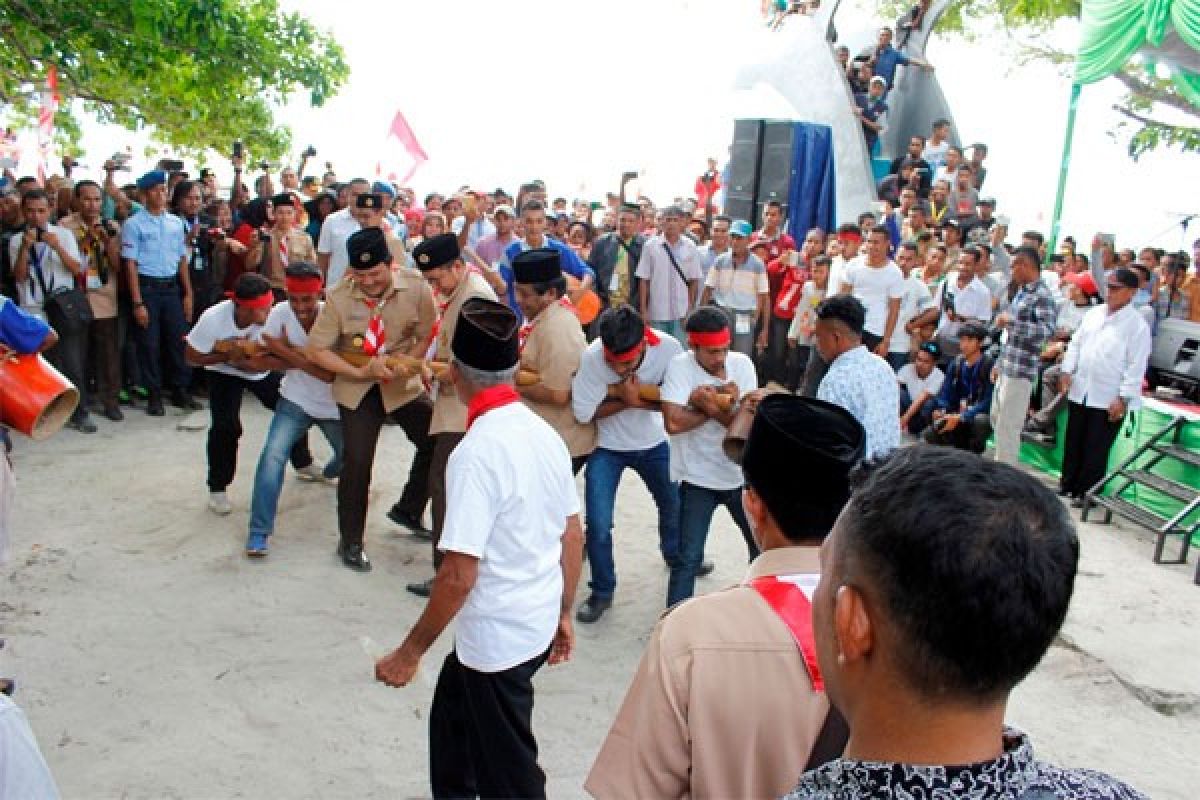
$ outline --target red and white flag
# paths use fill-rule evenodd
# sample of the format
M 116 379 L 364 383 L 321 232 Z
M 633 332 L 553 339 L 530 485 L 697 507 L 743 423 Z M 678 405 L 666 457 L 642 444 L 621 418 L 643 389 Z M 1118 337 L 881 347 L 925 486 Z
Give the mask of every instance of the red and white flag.
M 406 185 L 417 170 L 428 158 L 404 116 L 402 112 L 397 111 L 390 125 L 376 170 L 377 176 L 383 177 L 385 166 L 387 170 L 387 179 L 400 185 Z
M 40 162 L 38 167 L 40 180 L 44 185 L 46 168 L 54 132 L 54 117 L 59 107 L 60 97 L 58 93 L 58 79 L 56 66 L 52 65 L 48 69 L 45 89 L 42 93 L 38 125 L 38 134 Z

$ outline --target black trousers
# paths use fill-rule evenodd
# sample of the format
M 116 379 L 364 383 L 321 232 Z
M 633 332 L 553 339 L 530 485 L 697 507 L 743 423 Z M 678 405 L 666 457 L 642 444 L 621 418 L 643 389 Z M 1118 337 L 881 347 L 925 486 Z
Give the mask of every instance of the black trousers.
M 985 414 L 976 414 L 969 423 L 960 423 L 953 431 L 947 432 L 938 431 L 933 424 L 924 430 L 924 442 L 935 445 L 948 446 L 980 454 L 985 451 L 987 440 L 991 433 L 990 418 Z
M 1105 474 L 1110 450 L 1120 430 L 1123 420 L 1109 421 L 1107 409 L 1092 408 L 1073 402 L 1068 402 L 1068 418 L 1065 436 L 1062 472 L 1059 488 L 1075 497 L 1080 497 L 1103 478 Z
M 137 343 L 141 372 L 145 387 L 153 393 L 161 392 L 164 383 L 161 366 L 164 354 L 171 367 L 171 385 L 178 389 L 186 389 L 190 383 L 191 371 L 186 362 L 184 337 L 190 328 L 184 315 L 182 301 L 177 284 L 173 280 L 159 281 L 143 279 L 141 281 L 141 296 L 148 314 L 148 325 L 144 328 L 134 322 L 134 336 Z
M 830 364 L 822 358 L 815 344 L 811 346 L 809 354 L 799 386 L 797 394 L 804 397 L 815 397 L 820 384 L 828 370 Z
M 56 329 L 59 335 L 58 343 L 44 353 L 47 361 L 64 375 L 80 391 L 80 403 L 72 419 L 87 417 L 88 386 L 86 378 L 86 367 L 88 344 L 88 327 L 84 326 L 77 330 L 70 330 L 64 326 L 60 326 Z
M 263 406 L 273 411 L 278 400 L 281 373 L 272 373 L 260 380 L 250 380 L 207 369 L 208 375 L 211 422 L 207 443 L 208 469 L 208 487 L 211 492 L 223 492 L 233 480 L 236 469 L 238 442 L 243 431 L 240 421 L 240 410 L 243 392 L 248 391 L 256 397 Z M 310 465 L 313 461 L 306 434 L 293 445 L 290 456 L 293 467 L 299 469 Z
M 531 726 L 534 697 L 532 678 L 548 657 L 548 650 L 529 661 L 499 673 L 482 673 L 461 665 L 454 650 L 446 657 L 436 685 L 430 716 L 430 770 L 432 794 L 435 800 L 446 798 L 545 798 L 545 774 L 537 763 L 537 745 Z
M 433 440 L 429 433 L 433 405 L 424 393 L 389 413 L 384 410 L 380 388 L 376 385 L 372 387 L 355 409 L 339 405 L 344 444 L 344 461 L 337 490 L 339 534 L 344 545 L 363 545 L 371 475 L 379 434 L 385 419 L 389 417 L 401 427 L 416 449 L 406 484 L 397 505 L 400 510 L 419 519 L 423 514 L 429 498 L 429 480 L 433 454 Z

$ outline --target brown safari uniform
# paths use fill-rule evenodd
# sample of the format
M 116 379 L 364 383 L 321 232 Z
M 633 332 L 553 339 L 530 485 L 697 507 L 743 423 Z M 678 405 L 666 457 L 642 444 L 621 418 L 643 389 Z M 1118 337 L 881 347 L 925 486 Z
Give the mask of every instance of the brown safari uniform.
M 261 267 L 262 273 L 269 281 L 273 290 L 282 293 L 285 289 L 285 271 L 287 264 L 302 261 L 317 264 L 317 255 L 310 236 L 303 228 L 293 227 L 286 232 L 287 253 L 285 262 L 281 257 L 277 266 L 270 256 L 271 252 L 280 253 L 280 236 L 277 230 L 271 230 L 269 242 L 264 242 L 256 238 L 247 254 L 245 263 L 257 269 Z
M 386 382 L 360 381 L 337 374 L 333 384 L 333 396 L 339 407 L 344 439 L 344 463 L 338 486 L 338 522 L 343 544 L 362 544 L 372 467 L 380 429 L 387 417 L 398 423 L 416 449 L 399 506 L 419 519 L 427 502 L 429 469 L 432 457 L 432 442 L 428 434 L 432 407 L 418 376 Z M 430 340 L 436 314 L 432 294 L 426 282 L 411 270 L 392 270 L 392 285 L 380 299 L 387 353 L 407 353 Z M 361 351 L 371 311 L 368 298 L 348 277 L 329 290 L 325 303 L 309 335 L 307 350 Z
M 778 798 L 792 789 L 803 770 L 830 708 L 825 694 L 816 692 L 791 631 L 748 582 L 758 577 L 818 572 L 818 549 L 807 547 L 785 547 L 766 551 L 753 562 L 742 585 L 709 595 L 692 598 L 668 611 L 657 625 L 613 725 L 586 780 L 585 790 L 595 798 Z
M 573 378 L 578 369 L 582 355 L 588 344 L 578 319 L 572 310 L 560 302 L 555 302 L 543 310 L 531 324 L 521 352 L 521 367 L 538 372 L 542 386 L 552 390 L 570 390 Z M 563 406 L 534 402 L 526 398 L 523 402 L 558 432 L 566 444 L 572 460 L 573 469 L 577 472 L 596 445 L 596 428 L 594 423 L 581 424 L 576 420 L 570 404 Z

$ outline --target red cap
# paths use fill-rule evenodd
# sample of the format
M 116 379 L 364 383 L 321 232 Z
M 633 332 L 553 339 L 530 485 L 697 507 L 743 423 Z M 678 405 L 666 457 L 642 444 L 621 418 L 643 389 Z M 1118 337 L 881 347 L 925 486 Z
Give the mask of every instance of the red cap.
M 1091 274 L 1086 272 L 1078 272 L 1064 275 L 1063 280 L 1076 286 L 1089 296 L 1097 296 L 1099 293 L 1098 288 Z

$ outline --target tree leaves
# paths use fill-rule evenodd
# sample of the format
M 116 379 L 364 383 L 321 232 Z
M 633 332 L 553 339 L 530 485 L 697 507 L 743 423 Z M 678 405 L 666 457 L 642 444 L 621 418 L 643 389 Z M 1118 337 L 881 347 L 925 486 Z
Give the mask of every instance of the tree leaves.
M 69 114 L 69 100 L 82 100 L 82 107 L 102 119 L 131 129 L 152 128 L 157 138 L 183 152 L 196 153 L 210 148 L 226 150 L 235 139 L 243 139 L 254 156 L 275 159 L 287 152 L 291 134 L 273 121 L 272 105 L 305 88 L 313 105 L 320 105 L 335 94 L 349 75 L 341 46 L 297 13 L 281 13 L 275 0 L 69 0 L 0 0 L 0 98 L 17 120 L 36 118 L 46 70 L 51 63 L 58 66 L 64 114 Z M 78 138 L 78 125 L 58 122 L 68 136 Z

